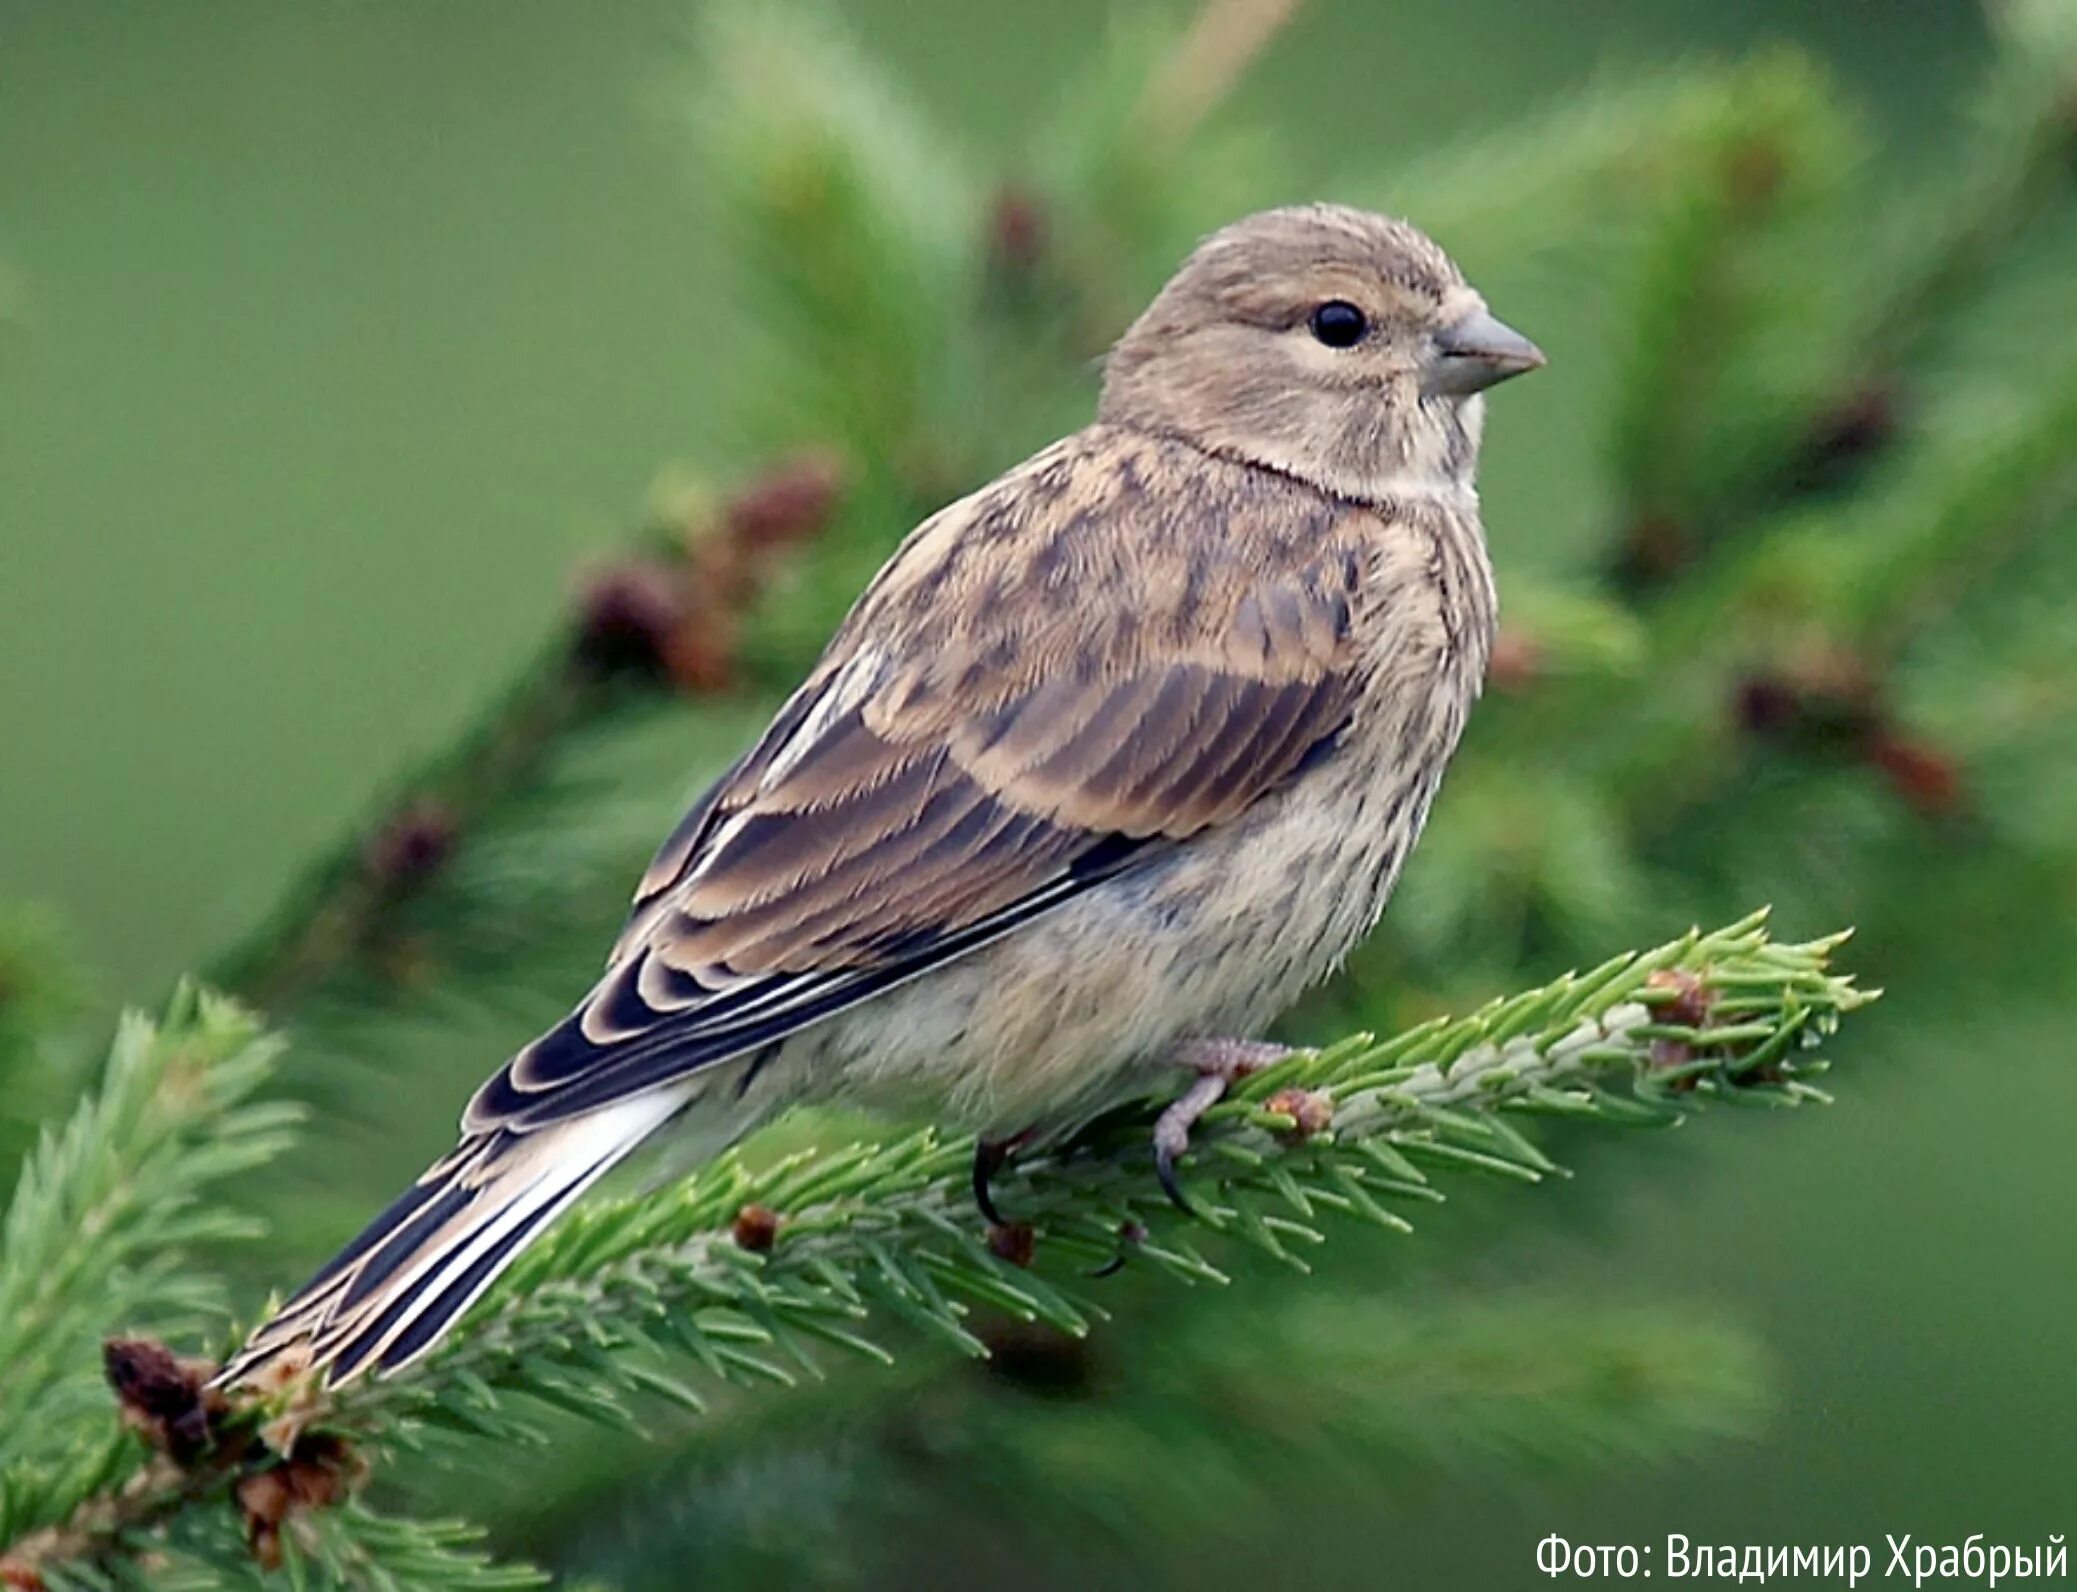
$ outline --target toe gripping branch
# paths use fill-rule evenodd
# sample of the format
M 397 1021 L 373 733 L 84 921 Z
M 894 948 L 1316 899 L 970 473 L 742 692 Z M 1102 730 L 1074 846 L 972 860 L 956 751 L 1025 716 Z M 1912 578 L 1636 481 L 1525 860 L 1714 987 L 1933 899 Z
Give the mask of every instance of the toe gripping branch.
M 1289 1047 L 1262 1041 L 1215 1038 L 1187 1041 L 1173 1053 L 1171 1064 L 1197 1074 L 1191 1086 L 1161 1113 L 1152 1132 L 1157 1181 L 1173 1204 L 1184 1214 L 1195 1217 L 1200 1214 L 1181 1189 L 1175 1165 L 1189 1147 L 1191 1128 L 1239 1081 L 1276 1063 L 1291 1054 Z

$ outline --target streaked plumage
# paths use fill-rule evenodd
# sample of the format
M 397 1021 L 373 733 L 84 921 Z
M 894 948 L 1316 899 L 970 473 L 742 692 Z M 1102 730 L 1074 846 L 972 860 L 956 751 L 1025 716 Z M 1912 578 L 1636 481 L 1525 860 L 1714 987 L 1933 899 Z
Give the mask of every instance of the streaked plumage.
M 1495 608 L 1473 488 L 1483 386 L 1541 359 L 1491 318 L 1440 250 L 1409 226 L 1322 205 L 1250 218 L 1207 241 L 1122 341 L 1108 368 L 1099 420 L 924 523 L 881 572 L 765 735 L 691 811 L 655 857 L 603 977 L 569 1017 L 510 1060 L 468 1104 L 461 1143 L 260 1331 L 225 1373 L 242 1378 L 283 1355 L 340 1379 L 422 1353 L 510 1259 L 591 1182 L 668 1119 L 689 1112 L 716 1143 L 801 1096 L 854 1098 L 1006 1131 L 1109 1094 L 1189 1039 L 1257 1032 L 1374 924 L 1421 825 L 1484 673 Z M 1326 300 L 1359 307 L 1369 331 L 1354 347 L 1326 346 L 1307 319 Z

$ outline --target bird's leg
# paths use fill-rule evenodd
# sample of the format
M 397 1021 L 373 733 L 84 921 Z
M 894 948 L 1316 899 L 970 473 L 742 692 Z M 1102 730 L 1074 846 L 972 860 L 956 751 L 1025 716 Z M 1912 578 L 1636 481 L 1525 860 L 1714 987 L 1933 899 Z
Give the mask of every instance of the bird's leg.
M 1037 1130 L 1033 1127 L 1028 1127 L 999 1141 L 977 1136 L 972 1171 L 972 1187 L 975 1203 L 985 1220 L 993 1226 L 1002 1227 L 1008 1225 L 995 1204 L 991 1190 L 992 1179 L 1023 1145 L 1029 1141 Z
M 1289 1054 L 1289 1047 L 1262 1041 L 1213 1038 L 1187 1040 L 1165 1058 L 1164 1064 L 1186 1069 L 1197 1075 L 1191 1086 L 1162 1112 L 1155 1125 L 1153 1137 L 1157 1178 L 1172 1202 L 1187 1215 L 1198 1214 L 1183 1193 L 1176 1176 L 1175 1163 L 1189 1147 L 1191 1129 L 1207 1110 L 1220 1101 L 1233 1083 L 1267 1067 Z

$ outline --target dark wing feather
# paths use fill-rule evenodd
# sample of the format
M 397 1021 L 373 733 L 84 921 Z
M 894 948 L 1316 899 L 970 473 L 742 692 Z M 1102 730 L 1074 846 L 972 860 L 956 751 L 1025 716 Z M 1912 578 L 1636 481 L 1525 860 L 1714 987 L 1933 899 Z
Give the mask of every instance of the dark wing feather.
M 1165 846 L 1233 818 L 1288 779 L 1348 721 L 1358 685 L 1349 637 L 1360 513 L 1234 469 L 1221 493 L 1205 488 L 1206 460 L 1164 458 L 1165 443 L 1112 436 L 1106 446 L 1143 455 L 1121 478 L 1102 447 L 1056 449 L 1039 493 L 1035 465 L 924 526 L 866 596 L 816 672 L 755 748 L 695 807 L 656 856 L 607 975 L 570 1017 L 519 1054 L 476 1095 L 465 1130 L 533 1130 L 772 1042 L 1005 934 Z M 1165 470 L 1176 478 L 1173 496 L 1152 495 Z

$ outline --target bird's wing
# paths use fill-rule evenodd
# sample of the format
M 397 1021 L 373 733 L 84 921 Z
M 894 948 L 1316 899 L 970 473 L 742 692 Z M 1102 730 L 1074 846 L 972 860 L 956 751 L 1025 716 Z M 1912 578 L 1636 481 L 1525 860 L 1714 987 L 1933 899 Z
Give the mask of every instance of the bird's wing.
M 1358 686 L 1348 627 L 1362 560 L 1357 511 L 1193 454 L 1186 470 L 1152 441 L 1113 433 L 1097 442 L 1076 438 L 924 525 L 861 600 L 815 673 L 750 752 L 697 805 L 657 854 L 605 977 L 567 1019 L 520 1053 L 478 1092 L 463 1121 L 467 1132 L 538 1129 L 756 1049 L 1009 932 L 1151 853 L 1234 817 L 1289 779 L 1348 722 Z

